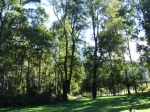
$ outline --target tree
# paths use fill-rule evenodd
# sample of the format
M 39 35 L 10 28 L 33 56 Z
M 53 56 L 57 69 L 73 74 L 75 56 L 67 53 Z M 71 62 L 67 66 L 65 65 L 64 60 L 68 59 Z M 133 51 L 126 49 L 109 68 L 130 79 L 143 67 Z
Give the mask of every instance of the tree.
M 104 19 L 104 23 L 103 30 L 99 35 L 99 52 L 103 52 L 103 55 L 106 56 L 107 56 L 107 60 L 109 60 L 111 72 L 110 74 L 111 80 L 110 80 L 112 87 L 111 87 L 113 90 L 113 95 L 117 94 L 116 93 L 115 86 L 115 76 L 117 71 L 115 65 L 113 64 L 116 59 L 117 61 L 120 57 L 121 55 L 121 51 L 120 53 L 123 43 L 124 39 L 122 37 L 123 24 L 124 20 L 121 16 L 118 15 L 118 10 L 120 9 L 121 5 L 122 4 L 118 1 L 116 1 L 112 0 L 108 5 L 108 7 L 106 9 L 106 19 Z M 105 63 L 105 60 L 104 61 Z
M 8 105 L 6 106 L 12 105 L 14 100 L 13 97 L 7 97 L 10 96 L 14 96 L 14 97 L 20 94 L 23 98 L 23 95 L 27 94 L 29 98 L 30 94 L 34 99 L 38 92 L 40 92 L 41 88 L 44 84 L 40 81 L 43 81 L 42 76 L 43 78 L 45 63 L 43 57 L 44 57 L 46 53 L 50 54 L 49 50 L 51 45 L 51 37 L 50 33 L 45 26 L 42 25 L 44 22 L 47 16 L 42 7 L 38 7 L 37 9 L 24 9 L 23 5 L 28 5 L 21 2 L 17 0 L 13 1 L 9 0 L 8 1 L 4 1 L 0 2 L 2 7 L 0 7 L 1 9 L 1 21 L 0 28 L 1 26 L 0 37 L 0 43 L 1 47 L 0 49 L 2 53 L 0 55 L 0 61 L 2 62 L 0 66 L 0 70 L 2 71 L 0 75 L 2 84 L 0 87 L 1 91 L 0 95 L 2 96 L 1 98 L 2 105 L 6 104 Z M 28 105 L 30 103 L 31 99 L 30 98 L 24 100 L 29 100 Z M 36 87 L 40 88 L 37 91 Z M 34 3 L 37 1 L 31 1 Z M 20 100 L 22 100 L 21 97 Z M 38 80 L 37 82 L 35 81 Z M 9 99 L 4 99 L 7 98 Z
M 84 9 L 82 4 L 85 3 L 82 0 L 76 1 L 77 0 L 61 1 L 52 0 L 51 2 L 52 2 L 54 9 L 55 14 L 57 17 L 64 30 L 64 34 L 63 35 L 65 36 L 66 50 L 65 48 L 66 54 L 65 52 L 64 68 L 65 76 L 63 84 L 63 96 L 64 100 L 67 100 L 67 93 L 70 93 L 70 86 L 72 78 L 73 71 L 74 59 L 75 55 L 76 47 L 77 42 L 80 40 L 80 36 L 81 30 L 85 27 L 84 14 Z M 62 18 L 59 18 L 59 13 L 61 9 L 62 13 Z M 71 46 L 68 44 L 69 40 L 71 40 Z M 69 59 L 69 54 L 71 51 L 70 62 Z M 69 25 L 69 29 L 67 29 L 66 25 L 68 24 Z M 69 48 L 71 48 L 71 49 L 69 52 Z M 66 64 L 68 64 L 69 61 L 69 66 Z M 68 68 L 69 67 L 69 70 Z
M 85 71 L 86 76 L 84 78 L 81 85 L 81 89 L 82 93 L 87 92 L 88 93 L 92 93 L 93 83 L 93 81 L 91 79 L 91 74 L 93 70 L 93 60 L 94 62 L 93 53 L 94 47 L 86 46 L 83 48 L 83 55 L 85 58 L 83 63 Z
M 93 71 L 92 75 L 93 73 L 92 80 L 93 78 L 92 94 L 94 100 L 96 97 L 97 88 L 96 88 L 97 86 L 96 81 L 97 77 L 96 74 L 97 76 L 98 62 L 98 53 L 97 55 L 98 51 L 98 34 L 100 30 L 100 25 L 101 13 L 103 16 L 104 12 L 103 13 L 105 6 L 106 4 L 107 6 L 107 1 L 102 1 L 104 0 L 99 1 L 97 0 L 91 1 L 87 0 L 87 4 L 89 16 L 91 20 L 91 24 L 93 33 L 93 37 L 95 45 L 94 44 L 94 49 L 93 58 L 94 56 L 93 65 Z
M 140 59 L 141 63 L 144 63 L 144 61 L 148 64 L 144 64 L 147 66 L 145 66 L 148 70 L 149 72 L 149 53 L 150 47 L 149 49 L 150 36 L 150 32 L 149 34 L 150 30 L 150 23 L 149 25 L 150 21 L 150 12 L 149 14 L 150 10 L 149 5 L 150 1 L 148 0 L 140 0 L 139 2 L 139 6 L 140 6 L 138 11 L 139 13 L 140 21 L 142 25 L 145 32 L 145 36 L 143 37 L 141 37 L 141 41 L 147 42 L 146 45 L 140 45 L 139 43 L 137 47 L 138 51 L 139 53 L 140 51 Z M 142 18 L 141 16 L 142 14 Z
M 147 40 L 148 38 L 148 42 L 149 42 L 150 34 L 150 23 L 149 25 L 150 21 L 150 12 L 149 14 L 150 10 L 150 6 L 149 8 L 150 1 L 148 0 L 140 0 L 139 2 L 141 7 L 140 7 L 143 15 L 143 19 L 144 19 L 142 23 L 143 24 L 143 28 L 144 28 L 146 35 Z

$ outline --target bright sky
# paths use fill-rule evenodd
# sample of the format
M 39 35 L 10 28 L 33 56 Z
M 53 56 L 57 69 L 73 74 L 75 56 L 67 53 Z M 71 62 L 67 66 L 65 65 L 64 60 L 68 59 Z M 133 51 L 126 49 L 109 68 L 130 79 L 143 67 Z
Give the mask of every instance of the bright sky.
M 47 24 L 48 27 L 50 27 L 50 24 L 51 26 L 53 22 L 57 20 L 57 18 L 54 13 L 53 11 L 53 7 L 48 5 L 48 4 L 43 6 L 46 6 L 44 7 L 47 14 L 49 14 L 49 20 Z
M 130 47 L 132 60 L 135 61 L 139 60 L 139 55 L 140 57 L 139 53 L 137 53 L 136 49 L 136 45 L 137 43 L 141 45 L 146 45 L 146 42 L 139 41 L 141 42 L 130 41 L 130 46 L 129 44 Z M 139 34 L 140 37 L 143 37 L 145 34 L 142 30 Z M 125 56 L 127 60 L 130 60 L 128 55 Z

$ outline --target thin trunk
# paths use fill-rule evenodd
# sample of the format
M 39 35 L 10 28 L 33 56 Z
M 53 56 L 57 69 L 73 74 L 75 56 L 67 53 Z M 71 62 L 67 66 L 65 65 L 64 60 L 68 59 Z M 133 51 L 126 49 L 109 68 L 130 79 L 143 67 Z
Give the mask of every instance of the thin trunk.
M 115 73 L 111 72 L 111 84 L 113 92 L 114 97 L 116 95 L 115 84 L 114 78 L 114 74 Z M 113 70 L 112 64 L 111 53 L 109 51 L 110 64 L 111 70 Z
M 55 73 L 54 78 L 54 93 L 56 96 L 57 90 L 57 69 L 55 64 L 54 69 L 54 75 Z
M 128 93 L 129 94 L 131 94 L 130 91 L 129 79 L 128 78 L 127 69 L 125 69 L 125 73 L 126 81 L 126 85 Z M 123 61 L 125 66 L 126 66 L 124 54 L 123 55 Z
M 70 64 L 70 71 L 69 76 L 69 80 L 68 84 L 69 82 L 68 87 L 68 93 L 72 92 L 70 90 L 70 88 L 71 82 L 73 70 L 74 54 L 75 53 L 76 41 L 75 42 L 76 38 L 75 36 L 77 32 L 75 34 L 75 25 L 77 21 L 78 18 L 76 14 L 75 13 L 75 18 L 71 20 L 71 24 L 70 22 L 71 26 L 72 31 L 69 33 L 71 33 L 72 45 L 71 50 L 72 50 Z
M 134 80 L 133 82 L 135 83 L 133 83 L 135 94 L 139 93 L 137 91 L 137 87 L 135 79 Z
M 96 60 L 97 56 L 97 50 L 96 49 L 98 48 L 95 48 L 94 56 L 95 58 L 94 62 L 93 75 L 93 92 L 92 90 L 93 99 L 95 99 L 97 95 L 96 93 L 97 91 L 96 85 L 97 87 L 96 80 L 97 76 L 96 78 L 97 68 L 97 64 Z M 95 54 L 95 52 L 96 52 L 96 53 Z
M 20 82 L 20 86 L 21 85 L 23 84 L 22 79 L 23 67 L 23 65 L 21 65 L 20 74 L 19 78 Z
M 40 87 L 41 89 L 40 85 L 41 87 L 41 59 L 42 61 L 41 57 L 42 59 L 42 54 L 39 54 L 39 70 L 38 83 L 38 89 L 40 92 Z
M 29 52 L 28 56 L 29 54 L 28 59 L 28 65 L 26 77 L 26 84 L 27 90 L 27 94 L 29 94 L 30 84 L 30 63 L 31 59 L 30 61 L 31 55 L 31 47 Z
M 0 31 L 1 29 L 0 34 L 1 39 L 2 37 L 3 30 L 4 28 L 3 29 L 4 24 L 4 20 L 2 20 L 6 18 L 3 18 L 3 13 L 4 9 L 2 8 L 0 10 L 0 22 L 1 26 Z M 4 0 L 2 0 L 3 4 L 4 5 L 0 7 L 4 7 L 5 7 L 5 3 Z
M 72 48 L 71 60 L 70 69 L 69 80 L 68 84 L 69 82 L 68 87 L 69 85 L 68 89 L 68 93 L 70 93 L 70 86 L 72 77 L 73 65 L 74 58 L 75 48 L 75 40 L 73 38 L 72 40 L 73 43 Z
M 131 64 L 133 63 L 132 60 L 131 54 L 130 45 L 129 46 L 130 42 L 128 36 L 127 38 L 127 42 L 129 54 L 129 56 Z
M 128 46 L 129 54 L 131 64 L 133 64 L 132 60 L 130 47 L 129 43 L 130 43 L 128 36 L 127 38 L 128 42 L 127 40 L 128 44 L 127 42 Z M 134 77 L 133 80 L 133 84 L 136 95 L 137 93 L 136 80 L 136 78 L 135 77 L 137 76 L 133 76 Z M 132 75 L 133 73 L 133 68 L 132 70 Z
M 60 80 L 60 74 L 59 76 L 60 72 L 58 68 L 57 75 L 57 85 L 56 92 L 57 90 L 57 95 L 60 96 L 61 92 L 60 85 L 61 87 Z
M 126 83 L 126 87 L 127 87 L 128 94 L 132 94 L 130 92 L 130 87 L 129 83 L 128 78 L 127 70 L 125 70 Z
M 2 82 L 2 87 L 1 85 L 2 89 L 1 87 L 1 93 L 0 93 L 2 97 L 1 100 L 1 105 L 5 104 L 4 103 L 4 99 L 3 99 L 5 95 L 5 64 L 3 64 L 3 71 L 1 72 L 2 74 L 2 80 L 1 78 Z
M 129 82 L 127 69 L 125 69 L 125 73 L 126 81 L 126 85 L 128 93 L 129 94 L 131 94 L 130 89 L 130 87 Z M 123 62 L 125 66 L 127 66 L 125 62 L 125 60 L 124 53 L 122 51 L 123 57 Z
M 147 87 L 148 85 L 147 80 L 145 75 L 145 83 Z
M 58 72 L 54 74 L 57 74 L 57 77 L 55 76 L 57 80 L 56 88 L 57 94 L 58 95 L 62 94 L 61 93 L 61 87 L 63 80 L 63 73 L 60 67 L 60 65 L 55 58 L 54 56 L 55 64 L 56 62 L 56 67 L 54 68 L 58 68 L 57 71 Z

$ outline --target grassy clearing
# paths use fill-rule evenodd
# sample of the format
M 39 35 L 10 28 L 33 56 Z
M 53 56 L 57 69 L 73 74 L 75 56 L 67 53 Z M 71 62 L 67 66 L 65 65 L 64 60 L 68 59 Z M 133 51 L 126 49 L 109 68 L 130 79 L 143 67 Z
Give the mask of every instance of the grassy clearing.
M 62 102 L 54 104 L 49 105 L 37 106 L 31 107 L 13 108 L 4 108 L 0 109 L 0 112 L 80 112 L 78 111 L 83 112 L 129 112 L 129 109 L 132 104 L 133 106 L 133 110 L 135 110 L 135 112 L 150 112 L 150 93 L 144 93 L 142 94 L 132 95 L 128 96 L 118 96 L 112 97 L 114 96 L 106 97 L 99 97 L 96 99 L 87 98 L 73 99 L 67 102 Z M 125 97 L 127 97 L 127 100 L 125 101 L 124 102 Z

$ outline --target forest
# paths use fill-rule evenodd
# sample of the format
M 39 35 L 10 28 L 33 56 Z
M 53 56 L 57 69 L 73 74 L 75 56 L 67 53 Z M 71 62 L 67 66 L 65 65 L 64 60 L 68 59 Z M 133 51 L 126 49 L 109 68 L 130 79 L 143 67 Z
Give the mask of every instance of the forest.
M 46 104 L 64 101 L 68 101 L 68 95 L 83 97 L 81 96 L 91 96 L 94 100 L 98 96 L 104 96 L 111 95 L 113 96 L 125 94 L 135 94 L 146 91 L 150 91 L 150 51 L 150 0 L 0 0 L 0 107 L 19 106 L 26 106 Z M 47 13 L 45 7 L 53 9 L 54 16 L 58 19 L 51 21 L 54 17 Z M 131 46 L 134 42 L 137 54 L 135 58 L 132 55 Z M 90 31 L 92 35 L 87 35 Z M 53 24 L 47 24 L 51 22 Z

